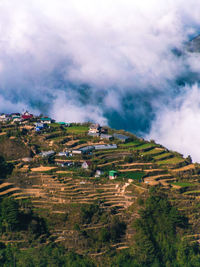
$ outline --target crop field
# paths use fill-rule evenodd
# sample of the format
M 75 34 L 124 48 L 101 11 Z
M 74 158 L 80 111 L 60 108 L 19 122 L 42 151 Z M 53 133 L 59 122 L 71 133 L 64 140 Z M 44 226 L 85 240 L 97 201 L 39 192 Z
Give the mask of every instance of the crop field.
M 133 148 L 133 150 L 141 150 L 149 148 L 153 148 L 157 146 L 155 144 L 147 143 L 140 146 L 136 146 L 138 147 Z
M 119 173 L 119 178 L 123 178 L 137 180 L 141 180 L 145 174 L 144 172 L 139 172 L 135 171 L 137 172 L 128 172 L 124 173 L 123 171 L 123 173 Z
M 167 164 L 171 165 L 175 165 L 181 163 L 185 162 L 184 161 L 184 159 L 182 158 L 176 157 L 174 157 L 169 159 L 158 161 L 157 162 L 158 165 L 169 165 Z
M 86 126 L 71 126 L 67 128 L 67 132 L 70 133 L 79 134 L 86 133 L 87 132 L 89 128 Z
M 131 141 L 133 142 L 129 142 L 122 144 L 120 144 L 120 147 L 124 147 L 135 146 L 141 145 L 143 144 L 139 141 Z
M 187 187 L 196 186 L 196 184 L 185 182 L 174 182 L 170 184 L 175 185 L 183 187 Z
M 155 148 L 151 150 L 146 152 L 143 152 L 143 155 L 154 155 L 163 153 L 164 149 L 162 148 Z
M 167 158 L 173 157 L 173 154 L 169 152 L 170 153 L 164 153 L 157 155 L 154 156 L 154 159 L 157 160 L 163 160 L 161 159 L 166 158 L 169 157 Z

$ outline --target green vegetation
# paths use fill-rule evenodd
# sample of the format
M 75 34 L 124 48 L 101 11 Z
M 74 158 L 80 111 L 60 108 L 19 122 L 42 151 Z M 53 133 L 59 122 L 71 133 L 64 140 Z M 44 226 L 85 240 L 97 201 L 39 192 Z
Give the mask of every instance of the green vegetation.
M 200 190 L 192 190 L 194 191 L 189 191 L 183 193 L 186 195 L 199 195 L 200 194 Z
M 169 164 L 175 165 L 181 163 L 185 162 L 184 161 L 184 159 L 182 158 L 174 157 L 169 159 L 158 161 L 157 162 L 158 165 L 169 165 L 167 164 L 171 165 Z
M 4 157 L 7 160 L 15 160 L 23 157 L 27 157 L 30 156 L 30 148 L 26 147 L 20 138 L 10 139 L 7 137 L 0 140 L 0 155 Z M 23 137 L 21 138 L 25 138 L 27 137 Z
M 156 147 L 156 145 L 152 143 L 147 143 L 145 144 L 144 144 L 140 146 L 135 147 L 134 150 L 143 150 Z
M 144 172 L 139 172 L 135 171 L 137 172 L 129 171 L 131 172 L 123 172 L 119 173 L 118 178 L 132 179 L 135 180 L 141 181 L 145 174 Z
M 171 184 L 179 186 L 184 187 L 196 186 L 196 184 L 194 184 L 186 182 L 175 182 L 171 183 Z
M 50 244 L 46 246 L 39 246 L 39 248 L 34 248 L 28 249 L 23 251 L 11 246 L 6 246 L 1 243 L 1 254 L 0 263 L 2 267 L 10 266 L 23 267 L 29 267 L 41 266 L 50 267 L 55 266 L 55 267 L 59 266 L 68 267 L 95 267 L 96 265 L 90 260 L 86 257 L 84 257 L 73 252 L 67 252 L 62 246 L 54 244 Z
M 185 231 L 189 228 L 187 218 L 181 215 L 175 207 L 171 206 L 166 197 L 163 195 L 153 193 L 146 201 L 144 208 L 140 210 L 140 218 L 135 221 L 134 225 L 136 232 L 134 237 L 135 243 L 131 250 L 120 254 L 115 257 L 113 266 L 155 266 L 161 267 L 170 266 L 183 267 L 181 266 L 192 267 L 199 266 L 200 262 L 199 249 L 195 243 L 191 244 L 181 239 L 181 231 Z
M 7 134 L 0 137 L 0 152 L 5 157 L 0 157 L 0 176 L 1 180 L 0 195 L 0 241 L 0 266 L 32 267 L 37 266 L 78 266 L 113 267 L 117 266 L 150 267 L 194 267 L 200 265 L 198 240 L 200 224 L 199 220 L 200 170 L 198 163 L 187 168 L 181 168 L 191 163 L 191 157 L 184 158 L 178 153 L 169 151 L 152 141 L 148 142 L 137 138 L 130 134 L 120 131 L 123 134 L 129 135 L 131 141 L 123 144 L 118 140 L 103 140 L 106 144 L 117 143 L 118 149 L 95 151 L 81 155 L 71 155 L 73 147 L 83 144 L 103 142 L 86 134 L 90 124 L 73 124 L 69 127 L 64 127 L 56 123 L 40 132 L 35 132 L 32 122 L 22 127 L 18 126 L 3 125 L 2 129 Z M 53 157 L 42 158 L 38 152 L 52 150 L 56 153 Z M 35 172 L 31 169 L 38 167 L 42 170 L 42 166 L 55 168 L 48 171 Z M 108 179 L 110 170 L 117 170 L 117 176 L 112 180 Z M 70 166 L 57 166 L 57 160 L 61 163 L 70 162 Z M 82 162 L 88 160 L 88 169 L 82 169 Z M 67 154 L 60 157 L 58 153 L 66 150 Z M 118 131 L 107 129 L 110 135 Z M 176 185 L 182 187 L 174 191 Z M 32 156 L 30 161 L 24 157 Z M 13 161 L 8 164 L 7 159 Z
M 14 167 L 12 163 L 7 163 L 3 157 L 1 155 L 0 158 L 0 178 L 6 178 L 6 176 L 12 173 L 13 167 Z
M 70 133 L 79 134 L 86 133 L 87 132 L 89 128 L 86 126 L 71 126 L 67 128 L 67 132 Z
M 138 146 L 142 144 L 142 142 L 138 140 L 134 141 L 133 141 L 122 144 L 118 145 L 121 147 L 125 147 L 134 146 Z
M 154 155 L 163 153 L 164 149 L 156 148 L 149 151 L 145 152 L 143 152 L 143 155 Z
M 162 154 L 154 156 L 154 159 L 157 160 L 161 160 L 163 158 L 171 157 L 174 155 L 171 153 L 162 153 Z

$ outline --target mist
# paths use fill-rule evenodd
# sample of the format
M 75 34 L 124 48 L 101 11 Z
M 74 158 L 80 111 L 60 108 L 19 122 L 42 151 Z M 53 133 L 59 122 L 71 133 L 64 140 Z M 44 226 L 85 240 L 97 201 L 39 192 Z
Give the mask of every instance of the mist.
M 139 1 L 129 0 L 101 0 L 62 0 L 58 1 L 48 0 L 0 1 L 0 112 L 6 112 L 21 111 L 27 109 L 38 114 L 43 113 L 62 121 L 73 122 L 95 121 L 118 129 L 122 128 L 149 139 L 153 139 L 165 145 L 186 155 L 190 154 L 194 160 L 200 161 L 198 132 L 200 126 L 198 113 L 200 92 L 199 83 L 200 55 L 187 49 L 188 42 L 200 33 L 200 3 L 196 0 L 187 1 L 183 0 L 143 0 Z

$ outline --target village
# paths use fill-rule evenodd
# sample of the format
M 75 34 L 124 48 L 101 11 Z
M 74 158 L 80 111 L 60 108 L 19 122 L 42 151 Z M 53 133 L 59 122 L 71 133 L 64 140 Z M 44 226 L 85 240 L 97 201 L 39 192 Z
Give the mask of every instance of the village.
M 12 135 L 8 138 L 15 138 L 16 133 L 22 136 L 25 135 L 25 140 L 28 136 L 30 144 L 35 142 L 31 149 L 31 157 L 25 157 L 20 160 L 35 167 L 40 162 L 53 166 L 68 170 L 73 169 L 79 170 L 81 168 L 85 170 L 92 171 L 89 176 L 93 176 L 96 178 L 103 176 L 113 180 L 117 178 L 128 177 L 133 181 L 142 182 L 151 185 L 162 184 L 168 187 L 171 176 L 165 174 L 165 160 L 168 167 L 171 163 L 175 167 L 183 166 L 188 163 L 183 159 L 181 155 L 176 156 L 161 146 L 154 143 L 149 143 L 129 133 L 113 130 L 106 126 L 101 126 L 97 123 L 82 123 L 57 122 L 53 119 L 44 115 L 36 116 L 27 111 L 23 113 L 0 114 L 0 135 Z M 126 163 L 128 168 L 127 173 L 119 168 L 119 164 L 122 159 Z M 41 143 L 37 144 L 39 139 L 43 139 Z M 141 167 L 139 168 L 132 168 L 133 165 Z M 23 144 L 30 146 L 27 141 Z M 147 161 L 151 161 L 151 164 L 146 164 Z M 133 164 L 134 160 L 137 163 Z
M 87 133 L 89 137 L 98 138 L 100 142 L 93 145 L 81 146 L 77 146 L 65 149 L 61 151 L 48 150 L 42 151 L 36 156 L 40 156 L 43 158 L 49 158 L 53 156 L 60 157 L 64 157 L 69 158 L 78 155 L 92 155 L 93 151 L 104 150 L 110 150 L 117 149 L 117 144 L 111 142 L 115 139 L 120 141 L 124 143 L 128 141 L 130 137 L 125 135 L 114 133 L 112 135 L 108 133 L 108 127 L 102 127 L 98 124 L 90 123 L 88 129 L 88 133 Z M 34 131 L 38 134 L 44 133 L 51 128 L 51 125 L 56 124 L 62 128 L 69 127 L 72 125 L 69 123 L 61 122 L 57 122 L 49 117 L 43 116 L 35 116 L 27 111 L 23 113 L 0 114 L 0 123 L 13 125 L 15 124 L 20 125 L 22 129 L 26 129 L 30 132 L 34 132 Z M 74 161 L 57 160 L 55 163 L 59 166 L 64 167 L 69 167 L 74 165 Z M 92 164 L 92 161 L 87 160 L 76 166 L 80 166 L 84 169 L 89 169 Z M 109 173 L 109 178 L 113 179 L 117 177 L 117 172 L 112 170 Z M 100 175 L 104 173 L 100 170 L 96 170 L 95 177 L 100 177 Z M 27 162 L 33 160 L 30 158 L 22 159 Z M 101 140 L 108 141 L 106 143 Z
M 138 199 L 146 199 L 150 188 L 156 187 L 168 190 L 169 194 L 179 195 L 184 201 L 185 205 L 189 205 L 190 197 L 198 201 L 200 186 L 198 182 L 200 170 L 199 165 L 192 163 L 191 157 L 185 158 L 180 154 L 169 150 L 153 141 L 147 141 L 123 130 L 118 130 L 92 122 L 78 123 L 56 121 L 48 116 L 36 116 L 27 112 L 22 113 L 0 114 L 0 147 L 1 155 L 12 168 L 12 174 L 0 181 L 0 197 L 11 197 L 22 203 L 30 203 L 35 212 L 40 216 L 45 217 L 48 222 L 51 236 L 55 241 L 76 250 L 78 243 L 82 253 L 88 247 L 81 242 L 86 242 L 87 238 L 83 237 L 83 230 L 90 236 L 90 241 L 96 243 L 96 232 L 100 231 L 103 225 L 111 226 L 114 215 L 119 219 L 119 223 L 124 220 L 128 226 L 126 230 L 126 235 L 120 236 L 112 243 L 113 248 L 117 250 L 125 249 L 131 244 L 133 234 L 132 223 L 137 216 Z M 95 213 L 92 220 L 87 224 L 80 219 L 83 210 L 87 211 L 97 206 L 101 216 Z M 101 248 L 101 242 L 99 241 L 97 249 L 91 248 L 91 256 Z M 23 247 L 23 237 L 21 241 Z

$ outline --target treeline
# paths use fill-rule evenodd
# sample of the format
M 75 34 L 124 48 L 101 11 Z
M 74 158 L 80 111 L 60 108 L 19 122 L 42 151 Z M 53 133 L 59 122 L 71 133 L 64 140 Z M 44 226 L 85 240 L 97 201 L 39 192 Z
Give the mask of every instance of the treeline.
M 36 213 L 35 215 L 33 211 L 30 206 L 31 205 L 26 205 L 26 203 L 19 205 L 19 202 L 12 198 L 9 197 L 7 198 L 0 199 L 0 231 L 1 235 L 6 235 L 6 234 L 11 236 L 15 234 L 15 232 L 20 231 L 26 231 L 26 237 L 30 238 L 29 239 L 29 242 L 36 239 L 42 235 L 48 237 L 49 233 L 44 218 L 39 217 Z
M 183 237 L 185 236 L 189 227 L 188 221 L 186 217 L 182 216 L 176 208 L 172 206 L 165 195 L 160 194 L 153 192 L 146 202 L 144 207 L 140 212 L 140 218 L 135 221 L 134 227 L 136 231 L 134 238 L 134 246 L 115 257 L 114 262 L 110 265 L 113 267 L 115 266 L 124 267 L 128 266 L 137 267 L 196 267 L 200 266 L 200 252 L 199 245 L 196 243 L 187 242 L 187 239 Z
M 48 267 L 46 266 L 53 267 L 93 267 L 97 266 L 91 260 L 86 257 L 77 254 L 73 252 L 68 252 L 61 246 L 52 243 L 45 246 L 41 246 L 40 248 L 32 248 L 24 250 L 20 250 L 15 247 L 10 246 L 6 246 L 2 243 L 0 243 L 0 266 L 5 267 L 9 267 L 13 266 L 18 267 Z
M 186 217 L 182 216 L 176 208 L 172 206 L 165 195 L 159 194 L 153 191 L 141 209 L 140 214 L 140 218 L 136 220 L 133 226 L 135 230 L 134 241 L 134 245 L 121 253 L 111 252 L 104 256 L 107 260 L 107 266 L 132 267 L 195 267 L 200 266 L 200 253 L 199 246 L 195 243 L 187 242 L 187 238 L 183 238 L 190 226 Z M 32 267 L 39 266 L 87 267 L 104 266 L 104 263 L 97 264 L 88 258 L 66 250 L 65 248 L 52 242 L 48 243 L 38 244 L 33 248 L 28 248 L 24 250 L 20 250 L 15 247 L 0 243 L 0 266 Z M 6 231 L 15 231 L 21 228 L 24 221 L 23 214 L 20 214 L 18 203 L 13 200 L 8 198 L 3 200 L 0 205 L 1 215 L 1 230 Z M 101 229 L 98 238 L 106 244 L 108 242 L 118 238 L 117 234 L 125 230 L 124 225 L 117 221 L 113 221 L 113 223 L 110 227 Z M 90 223 L 91 218 L 101 215 L 96 206 L 82 208 L 81 213 L 81 217 L 84 223 Z M 28 231 L 32 231 L 36 235 L 47 233 L 45 228 L 41 221 L 36 223 L 37 219 L 33 217 L 31 221 L 27 221 Z M 38 237 L 34 236 L 30 238 L 34 239 Z

